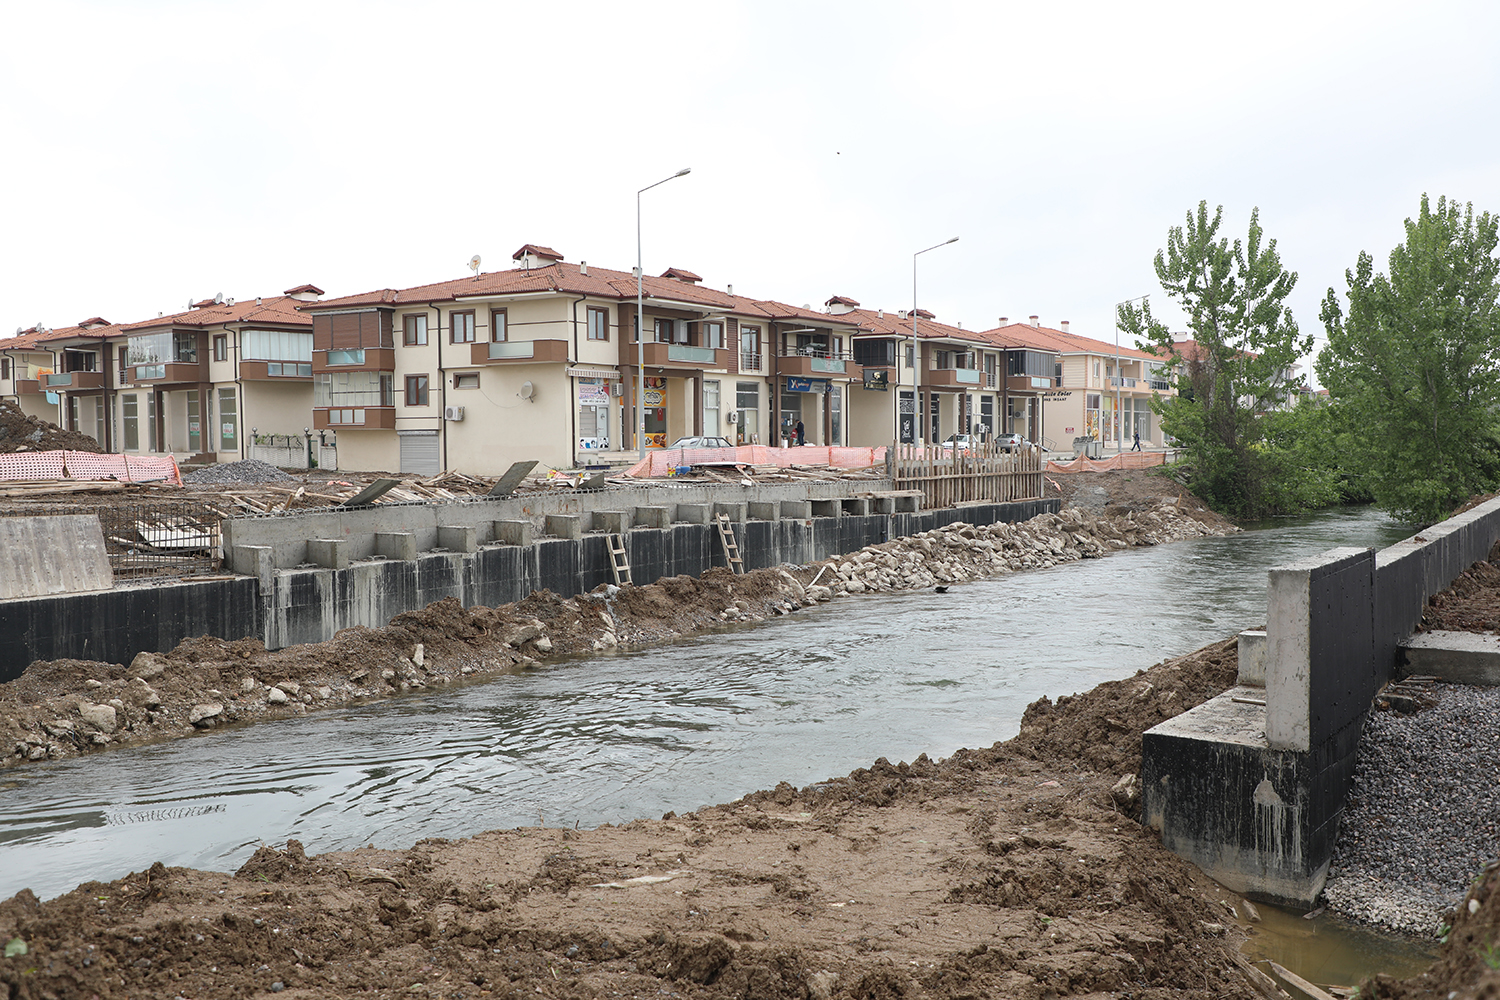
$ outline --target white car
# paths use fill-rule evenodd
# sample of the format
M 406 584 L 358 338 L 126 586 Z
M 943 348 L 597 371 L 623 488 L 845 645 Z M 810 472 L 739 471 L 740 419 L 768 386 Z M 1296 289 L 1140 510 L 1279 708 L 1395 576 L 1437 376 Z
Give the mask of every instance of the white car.
M 735 447 L 726 438 L 715 436 L 688 436 L 677 439 L 667 449 L 728 448 Z

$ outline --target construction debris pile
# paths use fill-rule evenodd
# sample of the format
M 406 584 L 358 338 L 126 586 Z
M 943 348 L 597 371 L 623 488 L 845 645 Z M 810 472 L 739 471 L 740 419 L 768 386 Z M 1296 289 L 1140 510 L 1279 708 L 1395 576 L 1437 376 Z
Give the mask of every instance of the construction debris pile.
M 64 450 L 100 453 L 105 451 L 94 438 L 81 433 L 62 429 L 57 425 L 25 413 L 15 400 L 0 398 L 0 453 L 36 451 Z

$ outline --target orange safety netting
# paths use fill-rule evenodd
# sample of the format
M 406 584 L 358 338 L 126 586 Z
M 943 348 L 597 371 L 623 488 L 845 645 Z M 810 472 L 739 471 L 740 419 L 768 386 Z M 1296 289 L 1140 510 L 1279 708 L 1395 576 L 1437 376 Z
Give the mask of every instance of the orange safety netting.
M 886 446 L 872 447 L 803 446 L 783 448 L 761 445 L 748 445 L 730 448 L 663 449 L 649 452 L 644 460 L 627 470 L 625 474 L 637 478 L 656 478 L 670 475 L 678 467 L 711 464 L 748 465 L 773 465 L 784 468 L 794 465 L 824 465 L 834 468 L 856 469 L 885 464 Z
M 1080 456 L 1068 462 L 1047 461 L 1045 471 L 1063 473 L 1133 469 L 1138 469 L 1165 464 L 1165 452 L 1143 452 L 1125 452 L 1100 460 Z
M 80 480 L 93 481 L 114 480 L 122 482 L 169 482 L 179 486 L 183 485 L 178 465 L 172 456 L 133 456 L 57 450 L 53 451 L 0 454 L 0 481 L 27 480 Z

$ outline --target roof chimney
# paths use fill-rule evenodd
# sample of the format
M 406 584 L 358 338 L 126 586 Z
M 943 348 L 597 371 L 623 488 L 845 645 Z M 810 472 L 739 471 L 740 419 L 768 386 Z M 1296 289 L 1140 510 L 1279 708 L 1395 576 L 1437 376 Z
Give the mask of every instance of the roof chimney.
M 1036 315 L 1031 315 L 1029 318 L 1029 324 L 1033 327 L 1037 327 L 1039 324 L 1039 317 Z
M 1005 316 L 1001 316 L 999 319 L 999 325 L 1004 326 L 1009 325 L 1009 319 Z
M 733 287 L 732 283 L 726 285 L 726 291 L 730 296 L 734 295 Z
M 580 275 L 584 276 L 588 276 L 587 264 L 587 260 L 580 261 L 579 270 Z
M 1069 330 L 1069 321 L 1065 320 L 1060 321 L 1060 328 L 1062 332 L 1067 333 Z

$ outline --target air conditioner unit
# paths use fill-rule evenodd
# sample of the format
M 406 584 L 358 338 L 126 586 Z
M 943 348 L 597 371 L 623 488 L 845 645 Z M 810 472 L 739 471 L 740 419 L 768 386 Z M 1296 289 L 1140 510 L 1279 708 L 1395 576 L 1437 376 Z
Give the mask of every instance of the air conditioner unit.
M 732 425 L 738 422 L 738 411 L 729 411 L 726 416 L 728 423 Z
M 612 381 L 610 384 L 610 393 L 612 396 L 619 397 L 623 396 L 623 382 L 619 381 Z
M 460 422 L 464 419 L 464 406 L 446 406 L 444 409 L 444 419 L 449 421 Z

